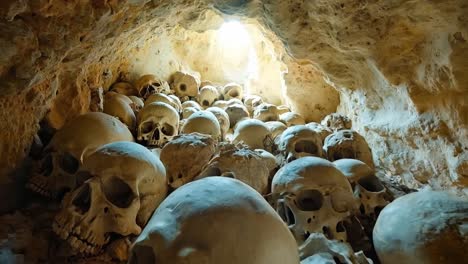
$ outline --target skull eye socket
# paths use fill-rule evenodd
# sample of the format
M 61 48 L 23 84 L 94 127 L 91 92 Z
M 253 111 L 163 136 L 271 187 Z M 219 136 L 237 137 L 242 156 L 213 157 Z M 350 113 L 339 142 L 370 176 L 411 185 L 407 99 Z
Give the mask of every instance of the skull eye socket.
M 209 101 L 207 100 L 203 100 L 202 105 L 205 106 L 209 106 Z
M 87 212 L 89 210 L 91 202 L 91 189 L 89 185 L 90 184 L 83 184 L 77 191 L 77 195 L 73 198 L 72 203 L 78 210 L 78 212 L 82 214 Z
M 161 130 L 163 134 L 170 136 L 174 135 L 175 131 L 174 127 L 166 123 L 165 123 L 162 128 Z
M 103 192 L 107 200 L 114 205 L 120 208 L 126 208 L 130 206 L 135 197 L 134 193 L 128 184 L 119 178 L 115 177 L 111 177 L 110 179 L 106 180 L 103 184 Z
M 358 184 L 362 186 L 365 189 L 370 192 L 379 192 L 383 190 L 384 190 L 384 188 L 380 181 L 379 182 L 378 178 L 371 176 L 367 176 L 369 177 L 365 177 L 358 180 Z
M 298 194 L 297 199 L 297 205 L 300 210 L 305 211 L 316 211 L 320 209 L 322 207 L 323 203 L 323 195 L 317 190 L 305 190 Z
M 73 174 L 78 170 L 79 166 L 79 161 L 70 154 L 68 153 L 66 153 L 61 157 L 59 165 L 61 169 L 68 173 Z
M 186 84 L 180 84 L 179 88 L 181 92 L 182 91 L 183 92 L 187 90 L 187 88 Z
M 52 154 L 48 153 L 42 161 L 40 167 L 40 171 L 43 176 L 48 176 L 52 173 L 53 167 L 53 161 Z
M 152 82 L 152 86 L 156 87 L 160 87 L 161 85 L 161 83 L 157 82 L 153 83 Z
M 154 126 L 153 122 L 146 122 L 144 123 L 140 126 L 141 132 L 142 133 L 146 134 L 154 130 Z
M 318 148 L 317 147 L 313 142 L 306 140 L 299 140 L 294 146 L 295 152 L 301 153 L 300 152 L 312 154 L 316 154 L 318 152 Z

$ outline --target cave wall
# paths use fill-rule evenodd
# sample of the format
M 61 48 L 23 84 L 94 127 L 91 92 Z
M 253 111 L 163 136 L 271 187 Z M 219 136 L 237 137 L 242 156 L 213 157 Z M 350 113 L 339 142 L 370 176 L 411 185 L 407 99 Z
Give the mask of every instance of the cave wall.
M 325 115 L 337 110 L 353 119 L 355 129 L 364 135 L 372 147 L 375 161 L 381 175 L 415 188 L 428 184 L 437 188 L 466 188 L 468 181 L 467 127 L 468 121 L 468 3 L 463 0 L 425 1 L 376 1 L 327 0 L 250 1 L 244 0 L 218 1 L 183 1 L 95 0 L 89 1 L 11 0 L 0 3 L 0 47 L 3 52 L 0 61 L 0 182 L 5 186 L 14 181 L 38 129 L 39 121 L 44 118 L 57 129 L 67 120 L 92 108 L 91 96 L 101 89 L 106 90 L 116 80 L 132 80 L 144 70 L 150 70 L 167 77 L 172 70 L 183 68 L 199 72 L 207 78 L 220 82 L 232 80 L 232 76 L 215 72 L 215 63 L 203 70 L 212 57 L 200 58 L 204 54 L 194 49 L 188 49 L 186 43 L 202 48 L 209 44 L 204 36 L 213 34 L 224 18 L 237 17 L 264 36 L 254 40 L 254 46 L 260 55 L 259 60 L 267 66 L 252 87 L 304 115 L 308 121 L 318 121 Z

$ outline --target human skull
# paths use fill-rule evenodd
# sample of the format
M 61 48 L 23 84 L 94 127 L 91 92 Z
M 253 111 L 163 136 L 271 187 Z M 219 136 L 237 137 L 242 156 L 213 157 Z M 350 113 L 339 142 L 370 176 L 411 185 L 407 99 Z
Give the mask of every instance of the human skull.
M 263 103 L 263 99 L 259 96 L 255 95 L 245 95 L 244 98 L 244 104 L 248 110 L 250 115 L 253 115 L 254 109 Z
M 225 110 L 229 117 L 230 123 L 230 128 L 234 128 L 237 123 L 242 120 L 247 119 L 249 118 L 249 114 L 247 108 L 242 104 L 231 104 L 233 105 L 228 105 L 225 109 Z
M 184 101 L 186 102 L 182 103 L 182 109 L 184 109 L 188 107 L 193 107 L 197 109 L 202 110 L 202 108 L 197 102 L 193 101 Z
M 215 87 L 211 86 L 204 86 L 200 91 L 198 95 L 198 101 L 202 107 L 206 109 L 207 108 L 211 106 L 217 99 L 218 101 L 219 95 L 218 91 Z
M 328 115 L 321 121 L 321 125 L 325 126 L 333 131 L 345 129 L 351 129 L 352 125 L 352 120 L 347 117 L 343 115 L 337 113 L 333 113 Z
M 176 101 L 172 98 L 165 94 L 161 93 L 157 93 L 149 96 L 145 101 L 145 105 L 148 105 L 155 102 L 162 102 L 170 105 L 178 112 L 182 111 L 181 104 L 179 106 L 180 101 L 178 102 Z
M 212 107 L 218 107 L 222 109 L 225 109 L 228 105 L 228 101 L 222 100 L 217 100 L 219 101 L 215 101 L 212 105 Z
M 152 213 L 167 195 L 167 189 L 165 168 L 159 159 L 146 148 L 138 144 L 130 142 L 114 142 L 100 147 L 92 154 L 85 158 L 77 174 L 87 180 L 75 190 L 67 194 L 62 202 L 62 208 L 55 217 L 53 228 L 54 232 L 69 243 L 72 248 L 81 253 L 88 254 L 95 254 L 110 241 L 112 234 L 117 234 L 122 236 L 139 235 Z
M 175 95 L 173 94 L 169 94 L 168 96 L 173 102 L 177 107 L 175 108 L 180 112 L 181 112 L 183 108 L 182 107 L 182 103 L 180 99 Z
M 326 127 L 321 125 L 321 124 L 315 122 L 311 122 L 307 124 L 306 125 L 306 126 L 317 132 L 321 135 L 322 141 L 322 145 L 324 142 L 325 138 L 333 132 L 333 131 Z
M 279 214 L 288 225 L 299 245 L 302 245 L 311 233 L 319 232 L 323 233 L 330 239 L 334 239 L 343 241 L 347 240 L 346 230 L 344 228 L 344 221 L 357 210 L 357 206 L 353 196 L 351 186 L 344 175 L 330 162 L 324 159 L 315 157 L 303 157 L 287 164 L 278 171 L 273 178 L 271 187 L 273 200 L 273 204 Z
M 149 74 L 141 76 L 136 82 L 136 85 L 135 85 L 139 95 L 145 99 L 146 99 L 151 95 L 157 93 L 163 93 L 167 94 L 170 93 L 170 88 L 167 82 L 162 80 L 161 80 L 154 75 L 150 74 Z
M 136 124 L 136 118 L 134 110 L 132 109 L 133 101 L 125 95 L 120 94 L 106 95 L 104 101 L 103 108 L 103 112 L 117 118 L 127 126 L 131 131 L 134 131 Z
M 201 172 L 203 167 L 210 161 L 216 150 L 215 141 L 210 136 L 197 133 L 178 135 L 163 147 L 161 151 L 160 158 L 166 168 L 167 174 L 167 178 L 169 185 L 173 188 L 177 188 L 193 180 Z
M 215 115 L 209 111 L 203 110 L 194 113 L 186 120 L 182 128 L 182 134 L 188 134 L 196 132 L 198 133 L 205 134 L 212 136 L 214 140 L 219 140 L 221 137 L 221 132 L 219 123 Z
M 245 119 L 247 120 L 240 121 L 234 130 L 233 143 L 238 143 L 242 142 L 252 149 L 264 149 L 268 151 L 272 151 L 273 145 L 273 140 L 270 132 L 268 128 L 265 123 L 259 120 L 253 119 Z
M 211 176 L 224 176 L 237 179 L 247 184 L 262 194 L 267 194 L 269 185 L 270 174 L 276 167 L 275 161 L 271 159 L 271 154 L 269 155 L 265 153 L 266 151 L 255 150 L 249 149 L 245 146 L 240 144 L 236 145 L 230 144 L 222 144 L 218 153 L 213 158 L 204 168 L 200 175 L 195 178 L 198 179 Z
M 265 122 L 265 124 L 268 128 L 271 134 L 273 140 L 277 143 L 276 141 L 277 137 L 279 139 L 281 135 L 287 128 L 287 126 L 283 123 L 279 121 L 267 121 L 269 122 Z
M 291 112 L 291 110 L 288 106 L 284 105 L 279 105 L 281 106 L 277 106 L 278 115 L 285 114 L 283 113 Z
M 373 239 L 375 250 L 382 264 L 391 264 L 395 263 L 408 264 L 417 264 L 438 263 L 442 264 L 457 263 L 464 263 L 468 258 L 468 238 L 467 234 L 468 218 L 468 203 L 466 197 L 460 197 L 447 191 L 422 190 L 399 197 L 382 210 L 375 224 L 373 231 Z
M 155 212 L 147 226 L 136 240 L 131 250 L 130 264 L 183 264 L 187 263 L 196 264 L 237 264 L 241 263 L 258 264 L 272 264 L 299 263 L 297 248 L 294 239 L 285 225 L 264 199 L 250 187 L 238 180 L 222 177 L 209 177 L 186 184 L 177 189 L 164 200 Z
M 242 100 L 243 98 L 243 88 L 241 85 L 234 83 L 229 83 L 224 86 L 223 91 L 224 100 L 229 100 L 234 98 L 237 99 Z
M 254 109 L 253 116 L 253 118 L 260 120 L 264 122 L 273 121 L 277 121 L 279 118 L 277 108 L 275 105 L 267 103 L 262 103 Z
M 323 157 L 321 137 L 318 133 L 304 125 L 298 125 L 287 128 L 281 135 L 278 141 L 278 151 L 282 154 L 285 159 L 285 162 L 290 162 L 296 159 L 307 156 Z
M 375 175 L 375 172 L 367 165 L 363 162 L 355 159 L 341 159 L 333 162 L 338 169 L 345 175 L 353 188 L 355 198 L 359 200 L 361 205 L 360 209 L 362 214 L 370 216 L 375 220 L 378 214 L 389 202 L 389 196 L 386 189 L 380 181 Z
M 299 114 L 294 112 L 287 112 L 280 115 L 279 116 L 279 121 L 283 122 L 284 123 L 289 127 L 297 125 L 305 125 L 305 121 L 303 117 Z
M 366 258 L 363 252 L 355 253 L 349 244 L 340 241 L 327 239 L 322 233 L 311 233 L 307 239 L 299 248 L 300 259 L 302 259 L 301 264 L 334 264 L 338 263 L 347 264 L 373 264 L 372 260 Z
M 222 134 L 221 136 L 223 140 L 224 140 L 229 130 L 230 126 L 229 115 L 222 109 L 218 107 L 210 107 L 205 110 L 214 114 L 216 117 L 220 125 L 221 133 Z
M 74 175 L 82 161 L 82 159 L 91 153 L 100 146 L 111 142 L 120 141 L 134 141 L 133 136 L 127 127 L 116 118 L 106 114 L 98 112 L 91 112 L 79 116 L 68 122 L 60 129 L 55 134 L 45 149 L 43 158 L 39 163 L 39 170 L 34 172 L 33 176 L 28 180 L 27 187 L 33 191 L 49 198 L 61 198 L 64 193 L 74 189 L 76 185 L 76 179 Z
M 179 115 L 175 109 L 168 104 L 161 102 L 155 102 L 147 105 L 138 113 L 137 120 L 138 127 L 137 132 L 137 139 L 143 142 L 149 146 L 161 147 L 175 136 L 178 134 L 179 124 Z
M 186 97 L 195 97 L 197 96 L 199 91 L 200 81 L 198 77 L 189 73 L 180 71 L 176 71 L 171 77 L 171 86 L 175 93 L 179 98 Z
M 187 119 L 188 118 L 193 114 L 199 111 L 201 111 L 200 109 L 193 107 L 187 107 L 183 109 L 182 116 L 183 119 Z
M 333 161 L 345 158 L 351 159 L 355 159 L 360 160 L 367 164 L 371 169 L 374 169 L 374 165 L 371 151 L 365 139 L 359 134 L 355 131 L 351 130 L 337 130 L 325 138 L 323 149 L 328 160 Z
M 135 116 L 144 106 L 144 102 L 140 97 L 134 96 L 129 96 L 129 99 L 131 99 L 133 103 L 132 108 L 134 110 Z
M 128 96 L 134 96 L 138 95 L 138 92 L 133 85 L 127 82 L 116 82 L 118 83 L 114 83 L 109 90 L 109 91 L 116 92 L 116 93 Z

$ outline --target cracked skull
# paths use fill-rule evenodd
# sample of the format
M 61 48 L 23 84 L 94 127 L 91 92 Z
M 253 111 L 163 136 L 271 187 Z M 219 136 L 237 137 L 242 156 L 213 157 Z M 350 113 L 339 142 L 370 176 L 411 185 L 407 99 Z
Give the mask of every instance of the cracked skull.
M 278 141 L 278 150 L 282 155 L 285 161 L 286 162 L 290 162 L 296 159 L 307 156 L 323 157 L 322 148 L 322 144 L 320 135 L 315 131 L 304 125 L 298 125 L 287 128 L 281 135 Z
M 112 142 L 119 141 L 133 141 L 133 136 L 127 127 L 116 118 L 106 114 L 97 112 L 93 112 L 79 116 L 67 123 L 59 130 L 55 134 L 45 150 L 45 154 L 39 164 L 38 169 L 28 182 L 27 187 L 37 193 L 50 198 L 60 198 L 66 192 L 74 189 L 76 182 L 74 174 L 78 169 L 83 158 L 102 145 Z
M 161 147 L 175 136 L 178 134 L 179 124 L 179 115 L 173 107 L 163 102 L 155 102 L 145 106 L 138 114 L 137 119 L 138 128 L 137 131 L 137 139 L 150 146 L 154 146 Z
M 389 203 L 389 196 L 386 189 L 380 181 L 375 175 L 374 171 L 367 165 L 361 161 L 353 159 L 341 159 L 333 162 L 338 169 L 347 177 L 353 188 L 355 198 L 360 200 L 361 207 L 360 208 L 361 213 L 370 216 L 375 219 L 380 211 Z
M 139 235 L 152 213 L 167 195 L 167 189 L 165 168 L 159 159 L 146 148 L 138 144 L 130 142 L 114 142 L 101 147 L 85 159 L 76 176 L 85 182 L 74 191 L 67 194 L 62 202 L 62 208 L 55 217 L 53 225 L 54 232 L 62 239 L 67 241 L 75 251 L 84 254 L 97 254 L 103 247 L 109 243 L 112 235 L 116 234 L 122 236 Z
M 323 149 L 328 160 L 333 161 L 346 158 L 351 159 L 355 159 L 360 160 L 368 165 L 372 169 L 374 169 L 374 165 L 371 150 L 368 145 L 365 139 L 360 134 L 355 131 L 351 130 L 338 130 L 326 137 L 324 144 Z
M 273 178 L 271 188 L 273 200 L 273 204 L 279 214 L 288 225 L 299 245 L 303 244 L 310 234 L 316 232 L 323 233 L 330 239 L 334 239 L 343 241 L 347 241 L 347 235 L 344 226 L 344 221 L 357 210 L 351 187 L 345 176 L 330 162 L 324 159 L 315 157 L 303 157 L 287 164 L 278 171 Z
M 170 93 L 170 88 L 167 82 L 162 80 L 161 80 L 154 75 L 150 74 L 149 74 L 141 76 L 136 82 L 136 85 L 135 85 L 139 95 L 145 99 L 149 97 L 151 95 L 157 93 L 163 93 L 167 94 Z

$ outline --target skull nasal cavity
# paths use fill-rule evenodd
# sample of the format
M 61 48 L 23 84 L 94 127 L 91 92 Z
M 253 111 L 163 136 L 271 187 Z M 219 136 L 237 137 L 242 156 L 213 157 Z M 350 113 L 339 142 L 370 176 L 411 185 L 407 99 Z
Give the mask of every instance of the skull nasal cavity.
M 121 179 L 116 177 L 112 177 L 104 182 L 103 187 L 104 194 L 107 200 L 114 205 L 120 208 L 125 208 L 129 207 L 136 196 L 134 194 L 132 190 L 128 184 Z
M 78 208 L 80 213 L 85 213 L 89 210 L 91 201 L 91 190 L 89 184 L 85 184 L 80 187 L 78 194 L 73 198 L 72 204 Z
M 383 186 L 377 178 L 372 176 L 370 177 L 365 177 L 358 180 L 359 185 L 360 185 L 368 191 L 373 192 L 379 192 L 383 190 L 384 188 Z
M 320 209 L 322 207 L 323 203 L 323 197 L 321 193 L 319 191 L 315 190 L 305 190 L 300 193 L 297 198 L 297 205 L 300 210 L 307 211 L 316 211 Z
M 313 142 L 305 140 L 300 140 L 302 141 L 298 141 L 295 145 L 295 152 L 301 152 L 313 154 L 316 154 L 318 149 L 317 148 L 315 144 Z

